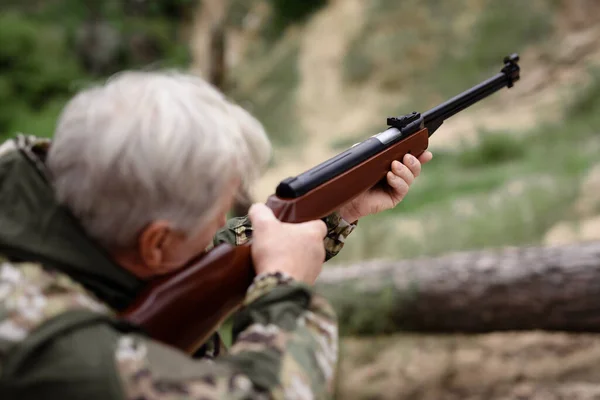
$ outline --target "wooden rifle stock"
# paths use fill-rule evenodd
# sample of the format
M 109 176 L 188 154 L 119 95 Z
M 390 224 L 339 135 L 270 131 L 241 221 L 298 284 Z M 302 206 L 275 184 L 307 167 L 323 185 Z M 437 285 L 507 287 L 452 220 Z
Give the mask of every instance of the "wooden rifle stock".
M 504 67 L 500 73 L 424 114 L 412 113 L 400 118 L 388 118 L 388 124 L 391 128 L 357 145 L 295 178 L 290 178 L 280 183 L 276 193 L 270 196 L 266 203 L 273 211 L 276 217 L 283 222 L 299 223 L 324 217 L 335 211 L 352 199 L 376 185 L 382 183 L 394 160 L 402 160 L 407 152 L 418 157 L 428 148 L 429 136 L 442 124 L 444 120 L 504 87 L 511 87 L 519 78 L 518 56 L 514 54 L 504 59 Z M 203 344 L 223 321 L 242 304 L 245 294 L 255 275 L 251 257 L 251 243 L 238 246 L 224 244 L 218 245 L 182 270 L 158 279 L 145 288 L 135 301 L 122 313 L 122 317 L 141 327 L 153 338 L 192 354 Z

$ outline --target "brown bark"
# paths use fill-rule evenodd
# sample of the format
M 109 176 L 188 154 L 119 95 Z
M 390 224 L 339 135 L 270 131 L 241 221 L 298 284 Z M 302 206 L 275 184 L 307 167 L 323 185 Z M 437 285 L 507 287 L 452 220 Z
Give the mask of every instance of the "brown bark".
M 600 242 L 589 242 L 563 246 L 512 248 L 494 251 L 464 252 L 431 259 L 421 259 L 405 261 L 374 261 L 352 266 L 326 268 L 316 287 L 331 300 L 338 313 L 342 332 L 355 334 L 395 332 L 405 330 L 436 332 L 484 332 L 508 330 L 527 330 L 600 331 Z
M 209 78 L 210 82 L 221 90 L 225 90 L 226 76 L 226 66 L 225 62 L 226 46 L 226 34 L 224 21 L 219 21 L 213 25 L 210 33 L 209 48 L 210 65 L 209 68 Z

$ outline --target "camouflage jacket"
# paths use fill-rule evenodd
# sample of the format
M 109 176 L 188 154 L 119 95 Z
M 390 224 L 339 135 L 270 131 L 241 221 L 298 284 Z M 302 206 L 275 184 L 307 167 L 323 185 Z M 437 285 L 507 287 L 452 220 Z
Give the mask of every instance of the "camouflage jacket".
M 318 399 L 331 397 L 337 359 L 337 327 L 335 315 L 329 304 L 309 287 L 280 274 L 257 276 L 247 293 L 243 308 L 236 314 L 231 349 L 215 358 L 217 338 L 204 346 L 204 357 L 193 358 L 147 337 L 135 327 L 118 319 L 118 314 L 136 295 L 144 284 L 113 262 L 102 250 L 89 240 L 71 215 L 54 201 L 44 167 L 44 156 L 49 142 L 22 136 L 0 146 L 0 399 L 161 399 Z M 335 214 L 326 218 L 328 233 L 325 243 L 328 259 L 335 256 L 354 227 Z M 247 218 L 235 218 L 215 236 L 214 244 L 225 242 L 240 244 L 251 238 L 252 228 Z

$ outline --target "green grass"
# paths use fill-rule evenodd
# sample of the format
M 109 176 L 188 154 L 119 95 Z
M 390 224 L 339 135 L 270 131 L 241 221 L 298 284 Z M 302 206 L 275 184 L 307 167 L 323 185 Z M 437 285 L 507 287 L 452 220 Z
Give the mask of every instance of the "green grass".
M 581 175 L 597 156 L 589 151 L 598 140 L 597 136 L 588 134 L 600 129 L 600 121 L 593 122 L 589 117 L 587 122 L 591 124 L 588 130 L 584 121 L 575 121 L 555 126 L 542 126 L 531 132 L 516 133 L 512 132 L 500 132 L 488 133 L 490 140 L 484 136 L 482 141 L 461 151 L 450 153 L 435 154 L 432 162 L 424 167 L 423 178 L 417 181 L 401 207 L 396 210 L 401 213 L 410 212 L 449 198 L 491 190 L 511 180 L 539 174 L 549 174 L 555 176 L 575 177 Z

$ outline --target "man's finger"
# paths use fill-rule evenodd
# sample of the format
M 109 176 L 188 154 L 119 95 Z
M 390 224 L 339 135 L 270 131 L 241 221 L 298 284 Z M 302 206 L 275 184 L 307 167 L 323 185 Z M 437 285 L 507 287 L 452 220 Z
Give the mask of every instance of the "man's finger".
M 391 194 L 393 200 L 397 203 L 401 201 L 405 197 L 408 192 L 409 188 L 409 184 L 403 179 L 390 171 L 387 174 L 387 179 L 388 185 L 394 190 Z
M 419 158 L 418 158 L 422 165 L 432 160 L 433 156 L 432 152 L 428 151 L 423 152 Z
M 421 164 L 418 160 L 417 158 L 410 154 L 406 154 L 404 157 L 404 161 L 403 162 L 408 168 L 414 176 L 415 178 L 418 177 L 421 171 Z M 411 185 L 412 181 L 408 183 Z
M 414 172 L 409 167 L 402 163 L 396 160 L 392 164 L 391 172 L 395 175 L 399 177 L 403 180 L 409 185 L 411 185 L 415 178 Z M 416 160 L 413 156 L 413 160 L 417 161 Z M 404 158 L 407 160 L 407 157 Z

